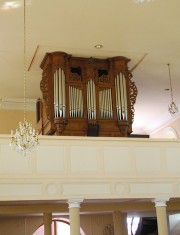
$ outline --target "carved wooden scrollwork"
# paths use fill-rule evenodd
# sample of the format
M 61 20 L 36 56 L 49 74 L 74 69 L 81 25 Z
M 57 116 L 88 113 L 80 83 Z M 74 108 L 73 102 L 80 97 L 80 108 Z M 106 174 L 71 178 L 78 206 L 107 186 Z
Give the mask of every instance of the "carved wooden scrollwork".
M 130 105 L 132 116 L 132 123 L 134 119 L 134 114 L 135 110 L 134 109 L 134 105 L 136 101 L 136 99 L 138 92 L 137 88 L 135 84 L 131 79 L 132 79 L 132 75 L 133 74 L 129 73 L 129 89 L 130 101 Z
M 104 83 L 110 83 L 110 79 L 108 75 L 101 75 L 99 78 L 99 82 Z
M 70 76 L 70 80 L 73 81 L 81 81 L 81 76 L 76 73 L 71 73 Z
M 49 88 L 49 78 L 50 80 L 49 76 L 48 65 L 46 65 L 43 71 L 42 75 L 42 79 L 40 83 L 40 87 L 42 94 L 45 105 L 46 111 L 46 115 L 48 120 L 50 120 L 52 116 L 51 111 L 51 92 Z

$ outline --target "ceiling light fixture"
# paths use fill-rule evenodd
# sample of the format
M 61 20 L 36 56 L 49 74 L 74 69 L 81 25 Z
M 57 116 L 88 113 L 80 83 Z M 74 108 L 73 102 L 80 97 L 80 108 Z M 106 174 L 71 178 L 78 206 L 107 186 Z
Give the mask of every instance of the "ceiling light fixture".
M 168 62 L 167 67 L 168 65 L 169 76 L 170 84 L 171 98 L 171 102 L 169 106 L 168 105 L 168 110 L 171 115 L 174 115 L 178 113 L 178 107 L 175 103 L 173 97 L 172 84 L 172 80 L 170 70 L 170 65 Z
M 103 45 L 99 44 L 98 44 L 94 46 L 96 49 L 102 49 L 103 47 Z
M 23 122 L 19 122 L 19 125 L 14 134 L 12 130 L 11 133 L 11 141 L 10 145 L 18 152 L 24 155 L 25 156 L 31 152 L 36 146 L 39 142 L 38 141 L 38 135 L 35 131 L 35 130 L 32 126 L 32 124 L 27 122 L 26 119 L 26 0 L 24 0 L 24 120 Z
M 155 0 L 131 0 L 135 3 L 138 3 L 151 2 Z
M 20 5 L 19 1 L 7 1 L 3 3 L 2 8 L 2 9 L 6 10 L 9 9 L 16 8 L 20 7 L 21 3 Z

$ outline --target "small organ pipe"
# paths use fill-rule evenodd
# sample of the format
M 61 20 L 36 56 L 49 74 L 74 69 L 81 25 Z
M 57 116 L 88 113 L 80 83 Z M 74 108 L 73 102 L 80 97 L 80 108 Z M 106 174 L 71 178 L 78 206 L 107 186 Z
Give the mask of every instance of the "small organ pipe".
M 120 83 L 119 76 L 117 76 L 117 88 L 115 89 L 117 89 L 118 103 L 118 110 L 119 116 L 119 120 L 121 120 L 121 106 L 120 93 Z
M 124 110 L 125 112 L 124 107 L 124 94 L 123 87 L 123 83 L 122 79 L 123 79 L 121 72 L 120 74 L 120 84 L 121 96 L 121 100 L 122 114 L 122 118 L 124 121 Z
M 106 89 L 106 94 L 107 106 L 106 111 L 107 109 L 107 118 L 109 118 L 109 89 Z
M 109 118 L 111 118 L 111 101 L 110 90 L 112 89 L 108 89 L 108 108 Z
M 112 103 L 112 90 L 110 88 L 110 103 L 111 101 L 110 106 L 110 114 L 111 116 L 109 117 L 113 118 L 113 114 Z
M 124 99 L 125 103 L 124 101 L 125 111 L 125 118 L 127 121 L 127 98 L 126 85 L 126 80 L 124 74 L 123 77 L 123 83 L 124 95 Z
M 80 95 L 81 93 L 80 100 L 80 106 L 81 118 L 83 115 L 83 98 L 82 89 L 81 91 Z
M 61 69 L 59 69 L 58 72 L 58 86 L 59 84 L 58 91 L 58 105 L 59 113 L 59 117 L 62 117 L 62 83 L 61 82 L 62 78 L 61 73 Z
M 74 104 L 74 117 L 76 117 L 76 115 L 77 113 L 76 114 L 77 110 L 76 104 L 77 98 L 77 92 L 75 91 L 77 91 L 75 87 L 74 89 L 74 98 L 73 96 Z
M 89 115 L 90 104 L 89 101 L 89 82 L 88 80 L 87 87 L 87 107 L 88 111 L 87 109 L 88 115 L 88 120 L 90 118 Z
M 118 98 L 117 85 L 117 76 L 115 79 L 115 93 L 116 103 L 117 117 L 119 121 L 119 117 L 118 104 Z
M 72 92 L 73 94 L 71 98 L 73 105 L 73 117 L 75 117 L 75 89 L 76 88 L 72 87 Z
M 92 78 L 90 81 L 90 94 L 91 108 L 91 119 L 93 119 L 93 97 L 92 99 L 93 95 L 93 91 L 92 82 Z
M 99 91 L 99 105 L 100 115 L 100 119 L 102 116 L 102 91 Z
M 66 109 L 65 106 L 66 108 L 65 94 L 65 75 L 63 69 L 62 72 L 62 89 L 63 87 L 62 91 L 62 95 L 63 99 L 62 97 L 63 102 L 62 105 L 63 113 L 63 117 L 64 119 L 66 114 L 65 111 L 66 113 Z
M 94 106 L 93 104 L 94 110 L 94 119 L 96 119 L 96 95 L 95 88 L 95 84 L 93 81 L 93 98 Z
M 109 95 L 109 118 L 111 118 L 112 117 L 111 110 L 112 99 L 111 98 L 111 90 L 110 88 L 108 93 Z
M 105 89 L 104 93 L 105 107 L 105 118 L 107 118 L 108 111 L 107 102 L 107 89 Z
M 54 73 L 54 115 L 56 119 L 56 77 Z
M 74 101 L 75 105 L 75 117 L 77 117 L 77 90 L 78 89 L 74 88 L 75 97 Z
M 69 106 L 70 118 L 72 115 L 72 109 L 71 96 L 71 86 L 69 86 Z
M 99 94 L 99 106 L 100 114 L 100 118 L 111 118 L 113 117 L 112 110 L 112 103 L 111 88 L 109 89 L 105 89 L 100 91 Z
M 74 117 L 74 87 L 72 87 L 72 94 L 71 98 L 72 106 L 72 117 Z
M 109 89 L 107 89 L 107 116 L 109 119 L 110 115 L 110 106 L 109 93 Z
M 77 117 L 81 116 L 80 115 L 80 100 L 79 99 L 80 95 L 80 91 L 81 90 L 77 89 Z
M 120 89 L 120 78 L 121 77 L 117 76 L 117 86 L 116 91 L 117 89 L 118 102 L 118 106 L 119 120 L 121 120 L 121 100 L 120 96 L 121 98 Z
M 82 94 L 82 90 L 79 89 L 71 86 L 69 88 L 69 107 L 70 117 L 74 117 L 74 118 L 78 117 L 82 117 L 83 113 L 83 103 Z
M 102 109 L 101 107 L 102 110 L 102 115 L 101 116 L 103 119 L 104 115 L 104 90 L 101 91 L 102 96 L 102 100 L 101 105 L 102 103 Z

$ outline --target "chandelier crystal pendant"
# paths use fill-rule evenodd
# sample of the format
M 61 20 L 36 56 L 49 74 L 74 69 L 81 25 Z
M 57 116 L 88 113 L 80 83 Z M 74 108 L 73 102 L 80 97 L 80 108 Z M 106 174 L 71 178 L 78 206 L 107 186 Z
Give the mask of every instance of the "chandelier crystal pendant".
M 179 112 L 178 107 L 175 103 L 173 98 L 172 83 L 171 75 L 170 70 L 170 64 L 167 64 L 169 73 L 170 85 L 171 98 L 171 102 L 168 107 L 168 109 L 169 113 L 173 116 L 177 114 Z
M 26 120 L 26 0 L 24 0 L 24 120 L 23 122 L 19 122 L 19 125 L 14 134 L 12 130 L 11 133 L 11 141 L 10 146 L 11 146 L 19 153 L 24 155 L 25 156 L 27 155 L 34 150 L 34 149 L 39 143 L 38 138 L 38 134 L 32 126 L 32 124 L 28 123 Z

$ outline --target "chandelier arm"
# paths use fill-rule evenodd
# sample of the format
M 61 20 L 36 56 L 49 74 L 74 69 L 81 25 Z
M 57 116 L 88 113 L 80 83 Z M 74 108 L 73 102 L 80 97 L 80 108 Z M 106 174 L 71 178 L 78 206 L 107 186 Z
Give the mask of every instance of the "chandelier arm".
M 171 96 L 172 102 L 174 102 L 172 88 L 172 80 L 170 70 L 170 64 L 166 64 L 168 65 L 169 76 L 170 82 L 170 86 Z
M 24 0 L 24 10 L 23 14 L 24 12 L 24 18 L 23 16 L 24 22 L 24 49 L 23 47 L 24 51 L 23 49 L 24 55 L 24 123 L 26 120 L 26 0 Z

